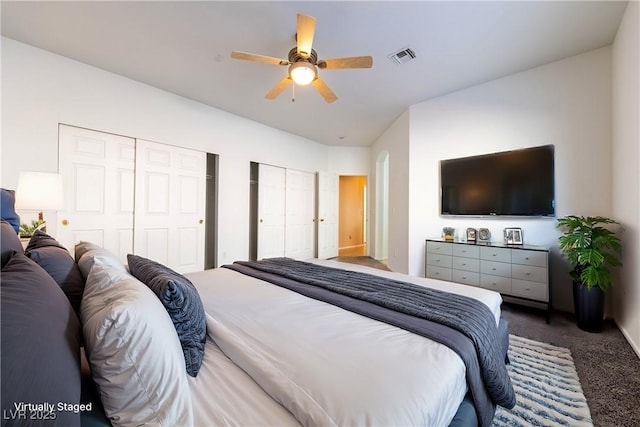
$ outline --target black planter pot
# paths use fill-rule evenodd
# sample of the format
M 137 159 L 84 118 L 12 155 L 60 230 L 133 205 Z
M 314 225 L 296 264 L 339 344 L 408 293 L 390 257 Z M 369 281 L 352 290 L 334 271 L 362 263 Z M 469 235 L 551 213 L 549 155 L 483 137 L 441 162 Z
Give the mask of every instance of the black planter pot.
M 575 313 L 578 327 L 583 330 L 589 332 L 601 332 L 603 326 L 605 299 L 605 293 L 598 287 L 594 287 L 590 289 L 578 282 L 573 281 L 573 296 Z

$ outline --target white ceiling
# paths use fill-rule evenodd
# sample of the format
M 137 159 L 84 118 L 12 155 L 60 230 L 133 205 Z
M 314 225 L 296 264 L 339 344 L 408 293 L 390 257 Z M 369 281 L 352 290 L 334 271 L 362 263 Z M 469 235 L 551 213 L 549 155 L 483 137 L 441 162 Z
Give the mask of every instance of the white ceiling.
M 537 66 L 612 44 L 627 1 L 511 1 L 507 2 L 329 1 L 252 2 L 242 1 L 143 1 L 131 2 L 111 1 L 31 2 L 2 0 L 2 35 L 148 84 L 153 86 L 328 145 L 368 146 L 410 105 Z M 293 103 L 291 89 L 287 89 L 273 102 L 263 97 L 288 72 L 286 67 L 230 59 L 230 51 L 237 50 L 286 59 L 288 51 L 293 47 L 297 13 L 312 15 L 318 20 L 313 47 L 320 58 L 371 55 L 374 60 L 373 69 L 321 70 L 320 75 L 340 99 L 329 105 L 310 87 L 296 88 Z M 413 48 L 418 58 L 398 67 L 388 59 L 388 55 L 406 47 Z

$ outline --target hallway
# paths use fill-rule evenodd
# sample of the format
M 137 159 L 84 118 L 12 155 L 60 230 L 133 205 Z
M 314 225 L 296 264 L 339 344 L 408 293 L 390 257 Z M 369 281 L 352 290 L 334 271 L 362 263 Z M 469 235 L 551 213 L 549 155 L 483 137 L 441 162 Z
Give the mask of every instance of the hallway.
M 362 245 L 355 246 L 344 248 L 340 248 L 339 251 L 339 256 L 343 257 L 344 256 L 366 256 L 367 254 L 367 248 L 366 243 Z

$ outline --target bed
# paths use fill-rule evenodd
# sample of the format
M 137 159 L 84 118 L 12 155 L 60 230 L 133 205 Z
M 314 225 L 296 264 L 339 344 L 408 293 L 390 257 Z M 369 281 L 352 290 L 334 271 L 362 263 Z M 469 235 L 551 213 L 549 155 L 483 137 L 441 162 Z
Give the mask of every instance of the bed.
M 16 345 L 5 339 L 20 340 L 20 334 L 9 334 L 4 328 L 14 325 L 6 316 L 23 311 L 22 296 L 5 294 L 12 289 L 26 288 L 20 279 L 25 270 L 38 270 L 22 252 L 4 241 L 8 232 L 3 223 L 3 334 L 3 411 L 14 407 L 16 399 L 69 404 L 49 413 L 59 425 L 276 425 L 280 426 L 315 425 L 487 425 L 487 417 L 479 416 L 468 387 L 468 368 L 456 352 L 436 341 L 340 307 L 226 267 L 182 275 L 144 258 L 145 271 L 133 264 L 123 265 L 113 254 L 87 241 L 76 247 L 75 257 L 63 258 L 68 270 L 70 258 L 80 274 L 83 288 L 79 308 L 77 291 L 64 284 L 57 293 L 50 285 L 45 301 L 56 301 L 54 317 L 61 325 L 42 339 L 58 341 L 46 345 L 60 347 L 58 359 L 46 354 L 41 381 L 57 381 L 56 388 L 32 398 L 28 390 L 11 390 L 5 372 L 14 368 L 13 383 L 26 374 L 23 353 L 29 351 L 28 363 L 39 364 L 34 342 L 28 349 L 6 350 Z M 500 316 L 501 295 L 490 291 L 325 260 L 310 260 L 309 266 L 359 272 L 470 297 L 487 308 L 500 348 L 499 363 L 503 365 L 508 343 L 506 325 Z M 187 290 L 177 313 L 160 297 L 168 284 L 187 284 Z M 41 247 L 56 248 L 55 238 L 40 236 Z M 49 368 L 52 359 L 65 369 L 54 378 L 46 378 L 57 371 Z M 40 267 L 51 276 L 58 268 L 44 262 Z M 35 330 L 53 321 L 36 318 Z M 40 378 L 24 382 L 36 388 Z M 58 247 L 55 258 L 64 257 Z M 82 376 L 83 355 L 86 369 Z
M 253 378 L 255 383 L 288 410 L 287 417 L 269 424 L 288 424 L 291 412 L 303 425 L 410 425 L 445 426 L 450 424 L 466 394 L 465 366 L 460 358 L 446 346 L 399 328 L 299 294 L 227 268 L 187 274 L 197 288 L 207 313 L 207 333 L 224 353 Z M 394 280 L 402 280 L 477 298 L 490 308 L 496 327 L 500 321 L 500 295 L 480 289 L 376 270 L 367 267 L 323 260 L 312 260 L 317 265 L 372 274 Z M 195 422 L 206 424 L 212 414 L 207 413 L 207 400 L 193 402 Z M 195 383 L 193 396 L 207 396 Z M 236 420 L 230 424 L 254 424 L 253 420 Z M 205 375 L 201 383 L 207 383 Z

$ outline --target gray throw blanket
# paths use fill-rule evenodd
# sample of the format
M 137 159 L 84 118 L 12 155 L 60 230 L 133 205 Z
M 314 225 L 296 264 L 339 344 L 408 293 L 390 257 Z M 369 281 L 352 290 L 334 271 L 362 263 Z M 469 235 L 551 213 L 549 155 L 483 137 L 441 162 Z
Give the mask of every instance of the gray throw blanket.
M 332 297 L 322 296 L 312 289 L 299 291 L 293 281 L 356 300 L 366 302 L 402 314 L 443 325 L 454 335 L 465 335 L 471 341 L 478 360 L 471 360 L 458 349 L 451 347 L 460 354 L 467 367 L 467 376 L 474 403 L 478 411 L 481 425 L 489 425 L 494 411 L 487 411 L 481 395 L 487 393 L 492 402 L 507 408 L 515 407 L 515 394 L 503 358 L 494 317 L 486 305 L 475 299 L 364 273 L 332 268 L 285 258 L 273 258 L 255 262 L 240 261 L 225 267 L 249 274 L 314 298 L 333 303 L 349 310 L 399 326 L 447 345 L 450 340 L 441 330 L 436 332 L 434 337 L 422 331 L 425 327 L 414 327 L 415 322 L 394 322 L 395 316 L 370 316 L 368 309 L 360 310 L 361 304 L 351 302 L 343 303 Z M 479 390 L 472 377 L 473 365 L 479 365 L 484 390 Z M 267 273 L 259 276 L 251 271 Z

